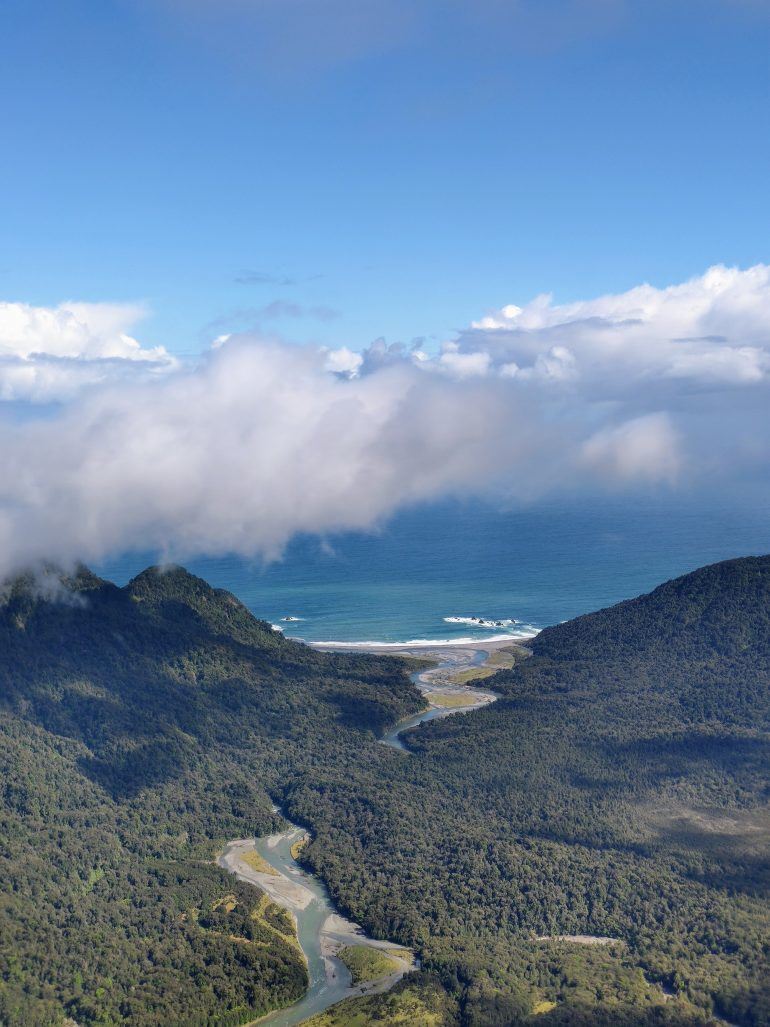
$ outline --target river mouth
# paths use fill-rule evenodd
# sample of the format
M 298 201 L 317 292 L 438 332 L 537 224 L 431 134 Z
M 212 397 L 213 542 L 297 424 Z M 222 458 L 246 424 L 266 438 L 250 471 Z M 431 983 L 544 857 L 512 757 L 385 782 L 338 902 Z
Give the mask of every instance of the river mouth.
M 496 692 L 473 683 L 472 672 L 481 669 L 495 652 L 507 652 L 511 645 L 510 641 L 491 640 L 484 643 L 445 646 L 439 645 L 429 649 L 404 647 L 398 650 L 399 655 L 434 660 L 436 665 L 409 675 L 426 700 L 427 708 L 396 723 L 378 740 L 383 744 L 404 752 L 411 752 L 401 736 L 429 721 L 476 710 L 490 704 L 500 698 Z M 468 683 L 457 683 L 465 674 L 469 677 Z

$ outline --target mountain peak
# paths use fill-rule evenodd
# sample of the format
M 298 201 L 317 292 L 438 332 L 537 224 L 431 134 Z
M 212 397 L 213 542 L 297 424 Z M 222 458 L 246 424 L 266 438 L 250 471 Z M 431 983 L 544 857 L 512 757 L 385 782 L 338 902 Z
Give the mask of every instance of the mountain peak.
M 85 593 L 110 586 L 108 582 L 99 577 L 83 564 L 77 564 L 73 569 L 65 569 L 55 563 L 46 563 L 27 569 L 0 583 L 0 601 L 9 601 L 15 599 L 22 599 L 35 601 L 66 602 L 75 601 Z
M 192 610 L 217 632 L 222 632 L 249 644 L 264 646 L 269 636 L 271 645 L 283 640 L 279 633 L 274 632 L 270 624 L 257 618 L 231 593 L 223 589 L 215 588 L 206 581 L 178 565 L 156 565 L 147 568 L 125 585 L 125 592 L 136 602 L 147 604 L 151 607 L 174 603 L 183 604 Z
M 149 566 L 129 581 L 126 587 L 127 591 L 133 595 L 140 596 L 146 596 L 155 595 L 168 598 L 193 591 L 199 593 L 213 593 L 217 591 L 203 579 L 198 577 L 179 565 L 173 564 Z

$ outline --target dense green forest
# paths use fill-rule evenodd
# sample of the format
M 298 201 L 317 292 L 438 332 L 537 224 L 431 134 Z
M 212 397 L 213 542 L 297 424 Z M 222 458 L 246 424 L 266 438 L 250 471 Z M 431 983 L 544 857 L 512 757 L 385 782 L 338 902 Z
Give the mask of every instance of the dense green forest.
M 383 768 L 373 768 L 366 786 L 330 771 L 323 780 L 308 778 L 292 792 L 292 811 L 314 823 L 318 837 L 306 854 L 356 916 L 419 947 L 425 963 L 453 989 L 465 989 L 467 1022 L 507 1022 L 522 1012 L 490 1018 L 485 994 L 499 990 L 525 1010 L 535 993 L 554 998 L 558 989 L 557 945 L 532 941 L 545 935 L 584 934 L 619 938 L 623 961 L 698 1008 L 742 1024 L 770 1024 L 768 866 L 770 847 L 768 700 L 770 693 L 770 558 L 727 562 L 672 582 L 645 597 L 540 633 L 530 658 L 484 682 L 506 696 L 484 711 L 424 724 L 409 739 L 415 758 L 390 761 L 388 789 L 376 787 Z M 592 980 L 578 974 L 580 990 Z
M 3 787 L 0 814 L 0 1023 L 39 1025 L 61 1022 L 65 1013 L 80 1024 L 236 1024 L 302 995 L 307 972 L 295 949 L 249 917 L 259 895 L 210 864 L 218 845 L 229 838 L 263 833 L 278 826 L 268 797 L 302 753 L 306 767 L 321 757 L 320 738 L 343 760 L 355 757 L 359 737 L 375 737 L 387 724 L 420 706 L 412 687 L 397 662 L 319 653 L 289 641 L 251 616 L 239 602 L 180 570 L 161 574 L 149 570 L 121 590 L 82 571 L 50 598 L 41 598 L 35 580 L 18 580 L 7 590 L 0 612 L 0 778 Z M 226 892 L 239 900 L 234 910 L 212 909 Z
M 83 571 L 46 596 L 32 579 L 8 587 L 0 611 L 0 697 L 2 701 L 2 906 L 0 910 L 0 1019 L 10 1024 L 81 1023 L 235 1024 L 301 993 L 305 971 L 292 946 L 264 937 L 248 912 L 257 899 L 210 864 L 221 841 L 274 828 L 271 799 L 313 831 L 303 858 L 325 879 L 336 902 L 371 932 L 416 947 L 425 975 L 410 985 L 412 998 L 422 988 L 443 1022 L 465 1025 L 696 1025 L 715 1014 L 743 1027 L 770 1024 L 768 862 L 770 830 L 770 558 L 733 561 L 698 571 L 631 602 L 544 631 L 532 644 L 532 655 L 486 681 L 504 697 L 482 711 L 425 724 L 407 736 L 411 756 L 376 743 L 384 727 L 420 706 L 420 698 L 396 659 L 320 653 L 284 639 L 232 598 L 184 572 L 147 571 L 121 590 Z M 555 939 L 560 934 L 615 938 L 611 945 L 590 948 Z M 216 903 L 227 891 L 238 899 L 230 913 Z

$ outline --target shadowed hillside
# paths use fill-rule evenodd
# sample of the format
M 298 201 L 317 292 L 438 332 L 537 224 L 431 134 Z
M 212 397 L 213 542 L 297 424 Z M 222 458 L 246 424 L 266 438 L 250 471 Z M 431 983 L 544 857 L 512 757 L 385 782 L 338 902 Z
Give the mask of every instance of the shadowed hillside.
M 221 840 L 264 832 L 277 825 L 268 796 L 298 757 L 321 758 L 321 738 L 343 758 L 356 750 L 356 741 L 420 706 L 416 694 L 397 662 L 317 652 L 284 639 L 229 595 L 178 569 L 162 573 L 150 568 L 121 590 L 83 570 L 52 590 L 49 576 L 43 596 L 35 579 L 19 579 L 7 587 L 0 611 L 0 758 L 3 786 L 0 862 L 4 884 L 0 939 L 0 1022 L 30 1024 L 59 1023 L 65 1011 L 80 1023 L 237 1023 L 302 994 L 306 972 L 295 950 L 249 916 L 259 897 L 208 863 Z M 210 912 L 223 894 L 235 892 L 238 901 L 232 911 Z
M 407 737 L 412 756 L 377 744 L 380 731 L 421 704 L 398 660 L 317 652 L 283 638 L 229 595 L 182 571 L 146 571 L 121 590 L 83 570 L 61 584 L 19 579 L 5 590 L 0 612 L 3 905 L 0 909 L 0 1020 L 13 1024 L 55 1024 L 68 1014 L 81 1024 L 235 1024 L 300 995 L 306 974 L 294 948 L 255 913 L 259 897 L 210 865 L 223 840 L 266 832 L 278 826 L 270 802 L 277 799 L 314 834 L 302 857 L 324 878 L 340 907 L 374 934 L 412 945 L 425 972 L 392 994 L 326 1014 L 324 1023 L 403 1022 L 404 1009 L 425 1009 L 438 1025 L 698 1025 L 716 1014 L 744 1027 L 769 1023 L 767 858 L 770 850 L 768 708 L 770 557 L 717 564 L 662 586 L 650 595 L 545 631 L 533 642 L 533 655 L 488 680 L 504 697 L 483 711 L 425 724 Z M 569 939 L 585 936 L 610 940 L 599 946 Z

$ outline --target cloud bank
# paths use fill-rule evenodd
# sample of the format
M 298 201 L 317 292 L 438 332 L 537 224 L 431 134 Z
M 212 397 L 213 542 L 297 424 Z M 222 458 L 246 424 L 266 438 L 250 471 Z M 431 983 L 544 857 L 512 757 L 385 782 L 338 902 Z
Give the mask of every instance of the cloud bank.
M 141 306 L 129 304 L 81 303 L 64 303 L 55 308 L 37 307 L 21 303 L 0 302 L 0 400 L 52 402 L 71 398 L 85 387 L 130 377 L 149 376 L 173 369 L 176 363 L 163 347 L 145 348 L 128 332 L 146 313 Z
M 660 289 L 645 284 L 621 294 L 556 306 L 549 295 L 540 296 L 522 308 L 512 304 L 474 323 L 462 336 L 457 349 L 464 355 L 483 353 L 502 374 L 544 381 L 579 380 L 606 394 L 623 395 L 650 382 L 656 390 L 662 381 L 707 387 L 751 384 L 766 381 L 770 370 L 770 266 L 760 265 L 744 271 L 718 266 L 683 284 Z
M 229 552 L 274 557 L 296 532 L 325 533 L 374 527 L 402 506 L 453 494 L 503 489 L 509 497 L 526 499 L 558 489 L 685 488 L 693 482 L 724 490 L 738 476 L 767 481 L 770 468 L 770 266 L 741 270 L 716 267 L 685 283 L 664 289 L 644 287 L 563 306 L 545 297 L 487 314 L 432 353 L 378 341 L 362 352 L 304 347 L 248 334 L 225 337 L 194 366 L 176 365 L 164 350 L 145 348 L 126 332 L 137 316 L 136 308 L 68 304 L 52 310 L 0 305 L 0 354 L 31 370 L 30 385 L 1 377 L 3 396 L 58 399 L 57 412 L 38 418 L 0 417 L 0 576 L 42 560 L 93 561 L 127 549 L 152 550 L 179 560 L 196 554 Z M 58 367 L 60 379 L 43 377 L 50 366 Z
M 510 404 L 503 388 L 467 386 L 441 378 L 431 378 L 405 363 L 351 380 L 326 371 L 326 355 L 318 351 L 245 338 L 229 340 L 194 370 L 177 373 L 161 384 L 104 389 L 55 418 L 21 425 L 0 424 L 0 551 L 6 565 L 24 566 L 40 558 L 94 560 L 129 546 L 176 555 L 224 551 L 275 556 L 294 533 L 370 527 L 402 505 L 457 490 L 484 486 L 497 472 L 502 452 L 507 470 L 525 456 L 530 429 L 523 408 Z M 494 442 L 501 431 L 507 442 Z

